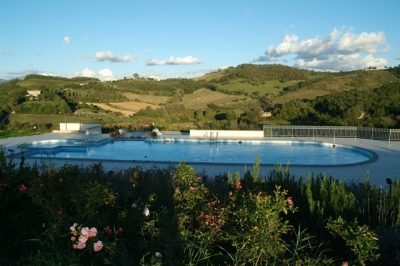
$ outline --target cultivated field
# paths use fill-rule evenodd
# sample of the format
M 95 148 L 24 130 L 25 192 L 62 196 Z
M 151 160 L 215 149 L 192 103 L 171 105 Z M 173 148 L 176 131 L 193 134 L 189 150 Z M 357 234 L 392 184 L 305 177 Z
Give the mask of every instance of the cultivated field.
M 147 103 L 154 105 L 158 105 L 167 103 L 167 101 L 171 98 L 166 96 L 161 96 L 147 95 L 132 93 L 126 92 L 121 94 L 130 100 L 134 100 L 138 99 L 140 102 Z
M 207 105 L 211 103 L 218 105 L 230 104 L 236 101 L 240 101 L 244 96 L 239 96 L 229 95 L 207 89 L 199 89 L 192 94 L 188 94 L 184 96 L 182 102 L 186 108 L 191 109 L 196 109 L 207 108 Z
M 122 102 L 118 103 L 111 103 L 107 104 L 103 103 L 86 103 L 89 104 L 93 104 L 93 105 L 103 109 L 104 110 L 108 110 L 114 112 L 119 112 L 123 114 L 124 116 L 128 116 L 132 115 L 137 112 L 141 109 L 143 109 L 149 106 L 153 109 L 159 108 L 159 106 L 146 103 L 138 102 Z

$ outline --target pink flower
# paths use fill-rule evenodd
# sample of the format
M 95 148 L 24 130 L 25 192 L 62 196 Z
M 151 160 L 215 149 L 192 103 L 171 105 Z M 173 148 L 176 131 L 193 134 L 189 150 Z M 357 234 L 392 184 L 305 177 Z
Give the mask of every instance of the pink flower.
M 288 197 L 287 199 L 287 203 L 290 205 L 293 204 L 292 197 Z
M 122 170 L 118 170 L 120 171 L 118 172 L 120 175 L 124 175 L 124 170 L 120 169 Z
M 28 188 L 23 184 L 21 184 L 19 188 L 19 189 L 21 192 L 26 190 Z
M 75 249 L 82 249 L 86 247 L 86 243 L 83 243 L 79 242 L 78 244 L 74 244 L 73 247 Z
M 236 184 L 236 188 L 239 189 L 241 189 L 242 188 L 241 183 L 239 180 Z
M 150 212 L 148 208 L 146 207 L 143 212 L 143 213 L 145 216 L 149 216 L 150 214 Z
M 97 234 L 97 229 L 93 227 L 89 229 L 88 227 L 85 227 L 81 229 L 81 234 L 88 237 L 95 237 Z
M 62 211 L 60 210 L 55 210 L 56 215 L 61 215 L 62 213 Z
M 81 235 L 87 236 L 90 229 L 87 227 L 85 227 L 81 229 Z
M 5 183 L 0 183 L 0 186 L 5 188 L 6 186 L 7 188 L 7 184 Z
M 100 251 L 103 247 L 103 245 L 102 241 L 98 240 L 100 241 L 95 242 L 93 248 L 94 246 L 94 251 L 96 252 Z
M 141 174 L 142 179 L 144 179 L 146 176 L 146 172 L 142 171 Z
M 55 173 L 49 172 L 48 174 L 48 178 L 51 178 L 55 176 Z
M 198 182 L 201 182 L 202 180 L 202 178 L 198 176 L 197 179 Z
M 75 235 L 74 237 L 73 235 L 71 238 L 71 241 L 75 241 L 76 239 Z
M 123 229 L 121 228 L 119 228 L 116 232 L 116 234 L 122 234 L 123 233 Z
M 97 234 L 97 229 L 93 227 L 89 230 L 88 235 L 88 237 L 95 237 Z
M 191 191 L 196 190 L 196 187 L 190 186 L 190 189 Z
M 107 234 L 111 234 L 112 233 L 112 229 L 108 226 L 104 228 L 104 230 Z
M 84 235 L 79 236 L 79 240 L 78 238 L 79 243 L 86 243 L 88 239 L 88 237 Z

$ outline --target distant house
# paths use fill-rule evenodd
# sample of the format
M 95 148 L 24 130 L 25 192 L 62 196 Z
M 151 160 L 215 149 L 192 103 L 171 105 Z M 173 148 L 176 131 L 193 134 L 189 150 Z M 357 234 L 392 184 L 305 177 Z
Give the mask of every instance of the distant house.
M 270 112 L 263 112 L 262 115 L 262 117 L 272 117 L 272 113 Z
M 33 98 L 37 98 L 37 97 L 41 92 L 41 90 L 27 90 L 27 93 L 29 93 L 25 96 Z
M 150 123 L 146 121 L 142 121 L 144 122 L 138 122 L 137 125 L 143 127 L 149 127 L 150 125 Z

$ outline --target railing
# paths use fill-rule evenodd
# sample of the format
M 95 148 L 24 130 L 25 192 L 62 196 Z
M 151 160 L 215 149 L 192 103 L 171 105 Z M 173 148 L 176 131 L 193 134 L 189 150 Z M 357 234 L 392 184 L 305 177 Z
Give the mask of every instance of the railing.
M 378 140 L 395 141 L 400 141 L 400 129 L 368 128 L 370 127 L 332 126 L 315 126 L 293 125 L 263 125 L 264 137 L 318 137 L 341 138 L 357 138 Z
M 41 150 L 40 154 L 41 156 L 41 158 L 43 158 L 43 154 L 44 154 L 48 157 L 46 158 L 50 158 L 52 154 L 53 155 L 55 159 L 56 157 L 56 156 L 53 150 L 52 149 L 50 150 Z

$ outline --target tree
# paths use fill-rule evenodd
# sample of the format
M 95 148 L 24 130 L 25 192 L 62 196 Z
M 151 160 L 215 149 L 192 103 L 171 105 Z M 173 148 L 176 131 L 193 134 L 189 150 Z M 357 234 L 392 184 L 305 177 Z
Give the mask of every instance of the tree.
M 135 79 L 139 79 L 140 78 L 139 74 L 135 73 L 134 72 L 133 76 Z

